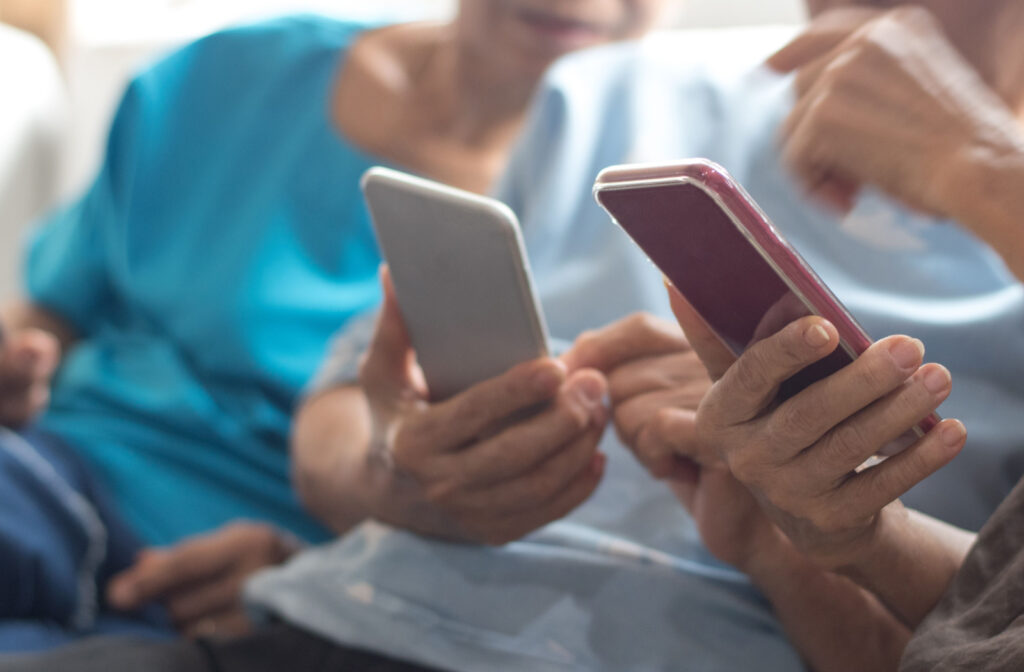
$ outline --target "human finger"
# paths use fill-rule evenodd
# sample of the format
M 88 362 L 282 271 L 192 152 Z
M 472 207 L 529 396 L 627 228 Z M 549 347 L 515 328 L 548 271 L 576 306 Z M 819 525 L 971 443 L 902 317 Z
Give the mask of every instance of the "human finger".
M 626 445 L 631 445 L 638 440 L 640 433 L 649 427 L 652 422 L 657 422 L 659 415 L 668 414 L 676 410 L 684 410 L 688 412 L 696 412 L 711 383 L 683 387 L 667 388 L 643 394 L 613 405 L 612 414 L 616 431 L 621 441 Z
M 604 428 L 609 413 L 602 402 L 608 386 L 603 378 L 597 371 L 583 371 L 574 375 L 559 392 L 554 403 L 534 417 L 516 424 L 468 449 L 449 457 L 449 464 L 460 473 L 457 482 L 476 486 L 490 484 L 514 478 L 532 469 L 589 428 Z
M 746 422 L 760 414 L 775 398 L 782 383 L 806 367 L 822 359 L 834 351 L 839 341 L 835 327 L 823 318 L 811 316 L 792 323 L 773 335 L 765 338 L 749 347 L 710 390 L 702 406 L 702 411 L 713 425 L 730 426 Z
M 967 437 L 966 429 L 958 420 L 946 419 L 908 449 L 886 460 L 878 465 L 853 476 L 841 487 L 837 506 L 853 518 L 873 515 L 953 460 L 963 448 Z
M 678 325 L 646 313 L 638 313 L 600 329 L 587 332 L 580 336 L 569 351 L 562 358 L 571 372 L 581 368 L 592 368 L 607 373 L 631 360 L 687 350 L 689 346 Z
M 736 357 L 710 328 L 701 316 L 677 289 L 666 278 L 665 282 L 672 310 L 690 345 L 699 356 L 711 379 L 717 381 L 735 361 Z
M 875 343 L 855 360 L 830 376 L 815 383 L 780 405 L 767 421 L 767 430 L 776 440 L 778 453 L 773 457 L 779 461 L 790 459 L 862 410 L 896 390 L 918 370 L 922 363 L 925 350 L 922 341 L 904 336 L 893 336 Z M 848 424 L 846 431 L 855 431 L 859 423 Z M 927 412 L 903 427 L 904 429 L 922 418 Z
M 523 513 L 549 502 L 560 492 L 566 489 L 586 468 L 592 468 L 600 439 L 603 433 L 603 427 L 592 427 L 558 449 L 544 461 L 528 472 L 513 477 L 503 482 L 495 483 L 483 488 L 478 488 L 466 494 L 458 504 L 464 511 L 492 515 L 506 515 Z
M 412 374 L 415 368 L 415 355 L 395 293 L 389 270 L 386 265 L 381 265 L 380 280 L 383 292 L 383 300 L 371 342 L 360 364 L 359 380 L 369 395 L 394 399 L 396 403 L 402 399 L 406 390 L 418 388 L 418 378 Z M 425 390 L 417 389 L 422 396 Z
M 827 12 L 812 22 L 806 30 L 768 58 L 766 65 L 777 72 L 784 73 L 796 70 L 813 62 L 831 51 L 866 24 L 881 15 L 879 10 L 871 8 L 854 8 L 850 7 Z
M 635 456 L 654 478 L 669 480 L 688 480 L 695 465 L 707 461 L 704 454 L 698 447 L 696 429 L 696 414 L 693 410 L 674 408 L 666 408 L 659 412 L 650 423 L 643 428 L 634 442 L 629 445 Z
M 600 483 L 605 471 L 607 458 L 603 453 L 596 453 L 586 467 L 564 488 L 549 501 L 530 510 L 519 514 L 503 517 L 499 524 L 488 517 L 480 536 L 485 544 L 500 545 L 515 541 L 527 534 L 549 523 L 563 518 L 589 498 Z
M 650 393 L 662 390 L 681 389 L 691 389 L 696 402 L 699 402 L 711 383 L 705 368 L 695 352 L 689 350 L 682 353 L 676 353 L 631 361 L 616 368 L 608 375 L 609 394 L 613 409 L 646 396 Z
M 143 560 L 113 578 L 108 589 L 108 598 L 112 605 L 123 610 L 131 610 L 163 597 L 190 584 L 215 576 L 229 567 L 234 559 L 231 555 L 221 552 L 222 540 L 217 537 L 201 537 L 184 542 L 173 548 L 151 553 Z
M 183 624 L 191 622 L 236 608 L 241 605 L 242 586 L 247 574 L 227 572 L 213 577 L 208 581 L 194 584 L 171 595 L 164 603 L 174 623 Z
M 851 472 L 937 409 L 951 392 L 951 378 L 948 370 L 935 363 L 925 366 L 897 389 L 838 426 L 812 448 L 797 456 L 792 464 L 814 474 L 815 480 L 826 488 L 848 477 Z
M 438 403 L 415 419 L 410 427 L 419 437 L 431 437 L 425 442 L 441 452 L 457 451 L 486 434 L 489 429 L 499 426 L 511 416 L 550 400 L 557 394 L 567 375 L 566 366 L 557 359 L 543 358 L 518 365 L 502 375 L 480 383 L 443 402 Z

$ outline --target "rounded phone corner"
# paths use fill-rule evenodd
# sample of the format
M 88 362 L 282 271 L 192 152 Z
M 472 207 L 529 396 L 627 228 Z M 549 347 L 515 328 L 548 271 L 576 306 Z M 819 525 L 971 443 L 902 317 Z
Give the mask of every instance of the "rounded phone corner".
M 361 190 L 365 193 L 368 187 L 378 180 L 383 179 L 390 179 L 394 177 L 395 172 L 383 166 L 377 165 L 371 167 L 364 172 L 361 177 L 359 182 Z

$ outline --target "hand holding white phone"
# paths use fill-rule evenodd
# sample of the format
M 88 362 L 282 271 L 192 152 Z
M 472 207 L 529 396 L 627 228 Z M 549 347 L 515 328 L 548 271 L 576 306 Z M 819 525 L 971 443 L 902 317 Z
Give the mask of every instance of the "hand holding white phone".
M 363 177 L 363 188 L 383 255 L 389 266 L 400 309 L 433 400 L 440 400 L 504 372 L 517 364 L 548 355 L 546 327 L 533 287 L 519 227 L 513 211 L 500 202 L 385 168 L 373 168 Z

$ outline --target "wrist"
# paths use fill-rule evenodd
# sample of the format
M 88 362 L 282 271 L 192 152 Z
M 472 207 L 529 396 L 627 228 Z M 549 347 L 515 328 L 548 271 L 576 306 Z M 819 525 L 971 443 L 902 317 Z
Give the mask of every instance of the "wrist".
M 759 532 L 751 545 L 752 550 L 737 568 L 749 577 L 753 583 L 766 592 L 768 587 L 779 582 L 780 577 L 790 573 L 805 558 L 781 531 L 773 525 Z
M 1004 254 L 1013 251 L 1010 243 L 1019 237 L 1019 222 L 1024 216 L 1024 137 L 1016 132 L 999 144 L 978 142 L 965 144 L 956 151 L 939 171 L 941 176 L 936 185 L 936 197 L 942 205 L 943 214 L 952 218 Z
M 856 545 L 843 554 L 830 559 L 830 566 L 835 572 L 844 575 L 865 586 L 872 585 L 874 576 L 880 571 L 884 573 L 894 559 L 904 551 L 907 540 L 912 538 L 910 518 L 907 511 L 898 499 L 880 511 L 870 532 Z
M 828 574 L 828 570 L 823 568 L 796 548 L 780 531 L 779 538 L 756 555 L 743 569 L 752 582 L 765 596 L 771 603 L 776 605 L 787 600 L 792 594 L 802 592 L 819 580 L 822 575 Z

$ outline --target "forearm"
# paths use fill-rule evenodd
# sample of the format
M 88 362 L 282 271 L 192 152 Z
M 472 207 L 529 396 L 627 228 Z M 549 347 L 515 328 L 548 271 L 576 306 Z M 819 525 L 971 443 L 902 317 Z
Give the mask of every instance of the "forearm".
M 902 653 L 911 635 L 910 629 L 901 623 L 875 596 L 848 579 L 820 568 L 792 547 L 784 547 L 767 557 L 761 557 L 754 567 L 748 568 L 751 578 L 771 602 L 776 614 L 792 643 L 811 668 L 817 672 L 852 672 L 897 670 Z
M 906 510 L 897 502 L 883 510 L 872 543 L 866 545 L 864 552 L 838 570 L 876 595 L 911 629 L 916 628 L 939 600 L 963 562 L 976 536 L 915 511 Z
M 16 331 L 27 329 L 39 329 L 53 334 L 59 341 L 64 352 L 79 339 L 72 326 L 65 320 L 56 314 L 36 304 L 26 301 L 17 301 L 5 305 L 0 311 L 0 323 L 5 330 Z
M 360 388 L 353 386 L 329 391 L 309 399 L 298 412 L 294 425 L 292 443 L 294 484 L 303 503 L 309 511 L 335 532 L 343 534 L 370 516 L 370 491 L 373 486 L 373 477 L 369 472 L 367 455 L 370 433 L 369 414 L 364 394 Z

